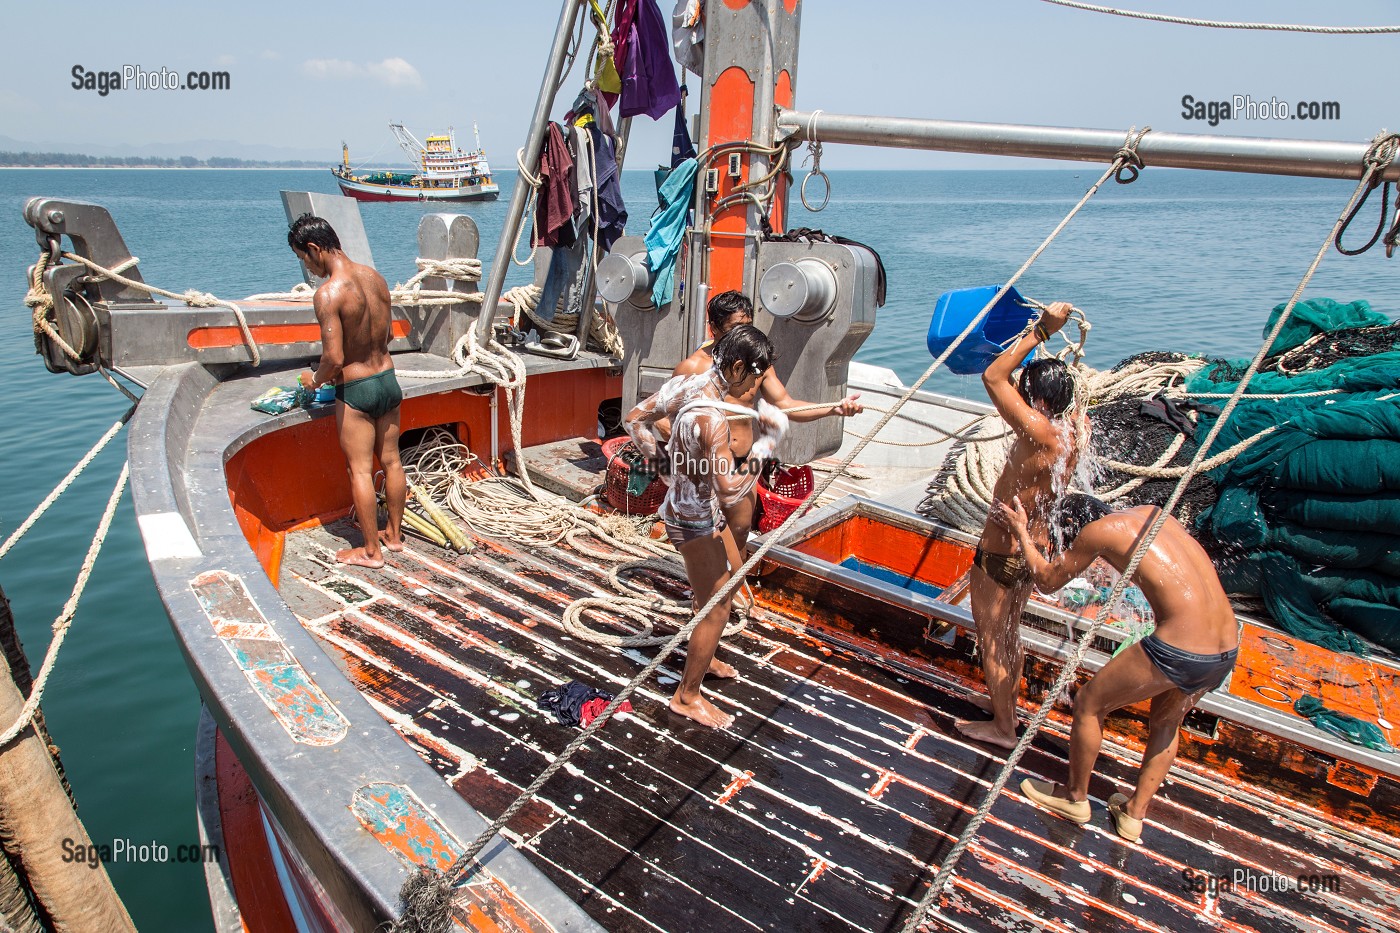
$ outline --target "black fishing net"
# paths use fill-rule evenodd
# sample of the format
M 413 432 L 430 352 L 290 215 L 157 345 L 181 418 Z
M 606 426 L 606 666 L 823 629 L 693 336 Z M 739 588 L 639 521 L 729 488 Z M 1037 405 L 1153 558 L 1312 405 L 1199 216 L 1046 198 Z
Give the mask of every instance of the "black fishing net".
M 1135 478 L 1131 475 L 1103 465 L 1108 460 L 1139 466 L 1150 466 L 1160 459 L 1180 433 L 1172 426 L 1141 413 L 1143 399 L 1131 398 L 1101 404 L 1090 409 L 1091 429 L 1091 449 L 1102 472 L 1096 479 L 1095 486 L 1100 493 L 1112 490 Z M 1218 495 L 1216 484 L 1206 476 L 1197 474 L 1189 485 L 1176 510 L 1177 518 L 1190 529 L 1201 512 L 1213 505 Z M 1150 479 L 1113 501 L 1113 507 L 1118 508 L 1147 504 L 1163 506 L 1177 485 L 1178 476 Z M 1196 442 L 1188 438 L 1166 466 L 1185 467 L 1198 449 Z
M 1135 364 L 1156 365 L 1166 363 L 1172 364 L 1199 358 L 1188 354 L 1166 351 L 1147 351 L 1127 357 L 1111 368 L 1111 372 L 1119 372 Z
M 1299 346 L 1271 360 L 1272 368 L 1284 374 L 1293 374 L 1326 368 L 1342 360 L 1388 352 L 1400 348 L 1400 322 L 1395 324 L 1354 328 L 1320 333 Z

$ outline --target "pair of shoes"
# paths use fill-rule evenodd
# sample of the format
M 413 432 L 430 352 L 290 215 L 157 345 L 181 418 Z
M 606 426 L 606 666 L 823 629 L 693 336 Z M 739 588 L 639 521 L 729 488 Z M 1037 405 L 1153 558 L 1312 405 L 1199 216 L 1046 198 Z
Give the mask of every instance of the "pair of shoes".
M 1125 794 L 1115 793 L 1108 799 L 1108 808 L 1117 832 L 1121 837 L 1130 842 L 1136 842 L 1140 839 L 1143 821 L 1128 814 L 1124 808 L 1129 799 Z
M 1091 820 L 1091 810 L 1088 800 L 1072 801 L 1053 795 L 1054 783 L 1027 778 L 1020 785 L 1023 794 L 1032 801 L 1077 824 L 1085 824 Z

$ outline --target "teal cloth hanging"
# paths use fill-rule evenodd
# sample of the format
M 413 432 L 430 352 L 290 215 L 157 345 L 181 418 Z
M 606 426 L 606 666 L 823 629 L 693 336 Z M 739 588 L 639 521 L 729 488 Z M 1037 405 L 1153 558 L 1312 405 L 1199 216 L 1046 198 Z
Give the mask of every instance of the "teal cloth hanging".
M 655 274 L 652 291 L 652 301 L 658 308 L 668 304 L 674 295 L 675 267 L 685 232 L 698 166 L 696 159 L 692 158 L 682 162 L 671 171 L 659 194 L 664 206 L 652 219 L 645 241 L 647 253 L 647 265 Z

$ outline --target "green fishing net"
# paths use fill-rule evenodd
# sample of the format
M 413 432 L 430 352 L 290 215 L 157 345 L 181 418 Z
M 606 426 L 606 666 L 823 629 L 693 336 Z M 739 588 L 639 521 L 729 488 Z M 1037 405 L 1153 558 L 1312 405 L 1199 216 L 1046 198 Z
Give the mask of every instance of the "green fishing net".
M 1395 753 L 1396 749 L 1387 741 L 1385 735 L 1376 724 L 1326 707 L 1320 700 L 1313 696 L 1304 694 L 1295 702 L 1294 709 L 1300 715 L 1308 719 L 1319 729 L 1351 743 L 1386 753 Z
M 1209 473 L 1219 490 L 1217 501 L 1200 515 L 1195 526 L 1221 564 L 1232 592 L 1261 597 L 1273 618 L 1289 632 L 1335 650 L 1367 653 L 1367 644 L 1355 636 L 1400 653 L 1400 327 L 1362 301 L 1344 304 L 1325 298 L 1301 302 L 1271 349 L 1274 354 L 1248 386 L 1248 394 L 1283 394 L 1284 398 L 1242 399 L 1209 452 L 1213 456 L 1254 438 L 1242 453 Z M 1243 361 L 1223 361 L 1205 367 L 1187 381 L 1187 393 L 1230 392 L 1248 365 Z M 1277 307 L 1265 330 L 1272 327 L 1283 307 Z M 1334 389 L 1329 395 L 1295 396 Z M 1212 419 L 1203 414 L 1201 431 Z

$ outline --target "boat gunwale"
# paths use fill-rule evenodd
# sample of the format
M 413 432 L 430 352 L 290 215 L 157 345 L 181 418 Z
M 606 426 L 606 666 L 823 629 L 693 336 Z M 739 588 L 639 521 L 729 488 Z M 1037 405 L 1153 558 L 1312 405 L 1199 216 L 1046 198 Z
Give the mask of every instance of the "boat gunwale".
M 210 400 L 226 382 L 265 388 L 294 369 L 278 367 L 249 374 L 191 363 L 169 367 L 153 379 L 131 423 L 128 441 L 133 503 L 154 581 L 189 671 L 214 721 L 247 772 L 262 801 L 283 825 L 300 853 L 353 925 L 367 929 L 398 913 L 398 891 L 408 872 L 404 863 L 366 832 L 350 808 L 356 790 L 378 780 L 408 786 L 459 842 L 477 835 L 488 821 L 435 773 L 364 698 L 281 598 L 242 533 L 226 488 L 225 468 L 229 458 L 252 441 L 285 427 L 334 414 L 299 410 L 271 418 L 250 410 L 241 391 L 238 405 L 209 409 Z M 348 721 L 353 737 L 325 747 L 296 743 L 269 709 L 217 635 L 191 584 L 196 576 L 218 570 L 240 578 L 257 609 L 293 658 Z M 601 930 L 572 899 L 502 838 L 478 857 L 482 865 L 560 929 Z M 174 512 L 185 524 L 195 550 L 173 553 L 145 519 Z M 414 380 L 404 387 L 406 398 L 470 388 L 483 382 L 479 376 L 453 376 L 439 380 Z M 542 358 L 531 373 L 612 366 L 612 359 L 591 354 L 571 363 Z M 445 359 L 415 353 L 398 357 L 417 365 L 429 360 L 451 367 Z M 192 490 L 203 496 L 197 509 L 191 500 Z

